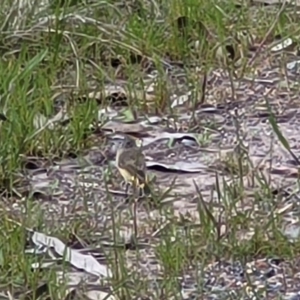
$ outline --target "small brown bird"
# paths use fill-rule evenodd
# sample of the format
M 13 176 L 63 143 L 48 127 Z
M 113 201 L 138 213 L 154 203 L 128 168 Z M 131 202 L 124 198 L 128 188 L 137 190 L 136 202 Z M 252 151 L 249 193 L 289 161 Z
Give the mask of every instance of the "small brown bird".
M 141 145 L 137 143 L 138 141 L 131 137 L 126 135 L 122 144 L 120 148 L 118 149 L 116 157 L 116 165 L 120 173 L 123 177 L 127 185 L 126 190 L 127 192 L 128 184 L 133 185 L 141 191 L 145 193 L 145 194 L 149 194 L 151 191 L 147 182 L 148 180 L 146 173 L 146 166 L 145 157 L 142 152 Z

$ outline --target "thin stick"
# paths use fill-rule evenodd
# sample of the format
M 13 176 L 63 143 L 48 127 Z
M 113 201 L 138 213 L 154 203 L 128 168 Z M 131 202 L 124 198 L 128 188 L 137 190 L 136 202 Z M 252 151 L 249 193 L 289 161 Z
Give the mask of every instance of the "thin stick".
M 137 192 L 139 192 L 139 190 L 136 184 L 133 184 L 133 193 L 134 199 L 132 207 L 133 223 L 134 228 L 135 242 L 136 242 L 138 236 L 137 221 L 137 207 L 138 197 Z

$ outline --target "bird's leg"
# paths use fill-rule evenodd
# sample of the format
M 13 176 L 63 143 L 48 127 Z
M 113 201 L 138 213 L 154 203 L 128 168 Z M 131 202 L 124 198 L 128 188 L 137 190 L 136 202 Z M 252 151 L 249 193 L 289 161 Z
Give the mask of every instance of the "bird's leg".
M 144 198 L 145 194 L 144 189 L 145 188 L 141 187 L 139 189 L 139 198 Z
M 137 204 L 139 196 L 139 188 L 135 183 L 133 186 L 133 191 L 134 199 L 132 207 L 133 222 L 134 228 L 135 238 L 136 240 L 138 236 L 137 219 Z
M 121 188 L 123 188 L 121 189 L 126 188 L 126 184 L 127 184 L 125 180 L 124 179 L 121 183 Z
M 125 193 L 128 197 L 128 192 L 130 185 L 129 183 L 126 183 L 125 188 Z
M 128 182 L 124 181 L 122 181 L 121 184 L 121 188 L 124 189 L 125 189 L 125 194 L 128 195 L 128 191 L 130 184 Z

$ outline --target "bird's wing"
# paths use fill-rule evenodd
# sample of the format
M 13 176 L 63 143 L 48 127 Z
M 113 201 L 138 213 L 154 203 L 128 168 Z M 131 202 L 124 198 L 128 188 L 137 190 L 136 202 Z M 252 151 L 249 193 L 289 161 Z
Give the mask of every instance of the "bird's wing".
M 146 177 L 145 173 L 146 165 L 143 154 L 135 151 L 131 151 L 133 152 L 127 153 L 124 152 L 120 154 L 118 161 L 119 167 L 126 169 L 133 177 L 135 173 L 135 175 L 140 182 L 145 182 Z
M 131 174 L 133 175 L 131 176 L 136 176 L 136 179 L 138 179 L 140 183 L 144 183 L 145 181 L 145 174 L 144 170 L 136 168 L 136 166 L 132 164 L 128 164 L 127 166 L 126 164 L 126 170 Z

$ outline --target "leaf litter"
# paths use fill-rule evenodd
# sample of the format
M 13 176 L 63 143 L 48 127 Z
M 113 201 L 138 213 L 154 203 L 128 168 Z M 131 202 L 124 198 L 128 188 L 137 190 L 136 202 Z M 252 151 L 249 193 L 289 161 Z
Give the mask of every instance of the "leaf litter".
M 30 195 L 43 213 L 43 221 L 46 226 L 60 226 L 78 218 L 87 231 L 92 230 L 91 246 L 82 243 L 79 250 L 65 244 L 57 238 L 31 229 L 32 253 L 47 255 L 50 260 L 43 265 L 33 265 L 38 268 L 48 267 L 58 260 L 64 259 L 69 263 L 71 271 L 63 272 L 57 267 L 57 280 L 71 286 L 60 299 L 65 299 L 74 291 L 80 293 L 79 287 L 82 281 L 87 281 L 88 291 L 83 292 L 88 299 L 114 299 L 115 287 L 107 281 L 104 285 L 107 290 L 99 291 L 99 273 L 104 277 L 111 273 L 111 265 L 98 250 L 95 245 L 105 249 L 109 258 L 118 244 L 124 247 L 123 267 L 128 271 L 128 285 L 136 298 L 144 296 L 139 294 L 138 283 L 146 283 L 147 299 L 157 299 L 162 296 L 162 280 L 168 272 L 167 266 L 159 252 L 160 247 L 180 247 L 179 242 L 189 248 L 189 241 L 184 230 L 188 227 L 195 241 L 196 253 L 189 253 L 192 257 L 175 277 L 178 296 L 184 299 L 227 299 L 231 297 L 250 299 L 259 296 L 274 299 L 281 296 L 291 300 L 297 295 L 299 283 L 299 256 L 295 257 L 293 262 L 275 257 L 253 258 L 244 263 L 224 258 L 208 258 L 208 264 L 197 258 L 201 252 L 206 258 L 207 252 L 217 253 L 212 243 L 201 238 L 203 222 L 212 222 L 214 226 L 206 226 L 216 235 L 215 240 L 225 235 L 224 244 L 228 244 L 226 250 L 237 245 L 230 245 L 231 223 L 243 213 L 247 215 L 246 223 L 235 226 L 234 233 L 239 243 L 256 237 L 258 225 L 264 229 L 264 241 L 272 242 L 274 232 L 269 230 L 269 224 L 273 219 L 281 218 L 279 232 L 290 241 L 299 236 L 298 214 L 299 210 L 298 164 L 291 154 L 299 158 L 299 110 L 298 90 L 292 85 L 299 81 L 298 74 L 289 69 L 283 72 L 278 58 L 262 52 L 258 57 L 255 73 L 233 80 L 233 85 L 229 73 L 217 67 L 207 73 L 206 103 L 194 106 L 199 98 L 191 89 L 198 90 L 186 82 L 186 70 L 170 62 L 164 63 L 168 93 L 172 111 L 161 116 L 156 115 L 149 103 L 149 111 L 128 122 L 125 114 L 113 104 L 104 111 L 99 109 L 99 122 L 104 115 L 109 120 L 100 127 L 101 142 L 81 155 L 54 161 L 49 165 L 27 169 L 22 182 L 14 187 L 21 195 Z M 115 152 L 120 141 L 119 132 L 137 135 L 142 141 L 149 174 L 155 178 L 154 184 L 157 195 L 166 193 L 157 207 L 149 207 L 150 198 L 137 202 L 137 238 L 135 234 L 130 205 L 121 186 L 121 179 L 114 165 Z M 156 69 L 144 76 L 142 85 L 136 81 L 134 95 L 126 87 L 126 80 L 106 84 L 99 94 L 92 92 L 87 97 L 100 102 L 121 92 L 126 101 L 138 97 L 152 101 L 155 97 L 155 80 L 159 76 Z M 42 131 L 67 126 L 61 109 L 56 115 L 48 120 L 42 115 L 37 115 L 35 120 L 36 136 Z M 18 220 L 24 212 L 23 203 L 25 198 L 21 198 L 18 205 L 3 208 Z M 270 120 L 270 110 L 278 125 L 277 131 L 287 139 L 288 147 L 283 145 Z M 244 154 L 248 163 L 242 176 L 238 173 L 241 168 L 232 168 L 241 162 Z M 161 245 L 168 240 L 160 238 L 165 235 L 170 235 L 170 245 Z M 78 75 L 75 71 L 73 86 L 77 87 Z M 210 213 L 208 218 L 200 217 L 205 211 Z M 97 85 L 91 85 L 91 90 L 98 89 Z M 104 26 L 102 31 L 111 30 Z M 241 147 L 245 150 L 243 155 L 240 151 Z M 269 187 L 264 195 L 265 186 Z

